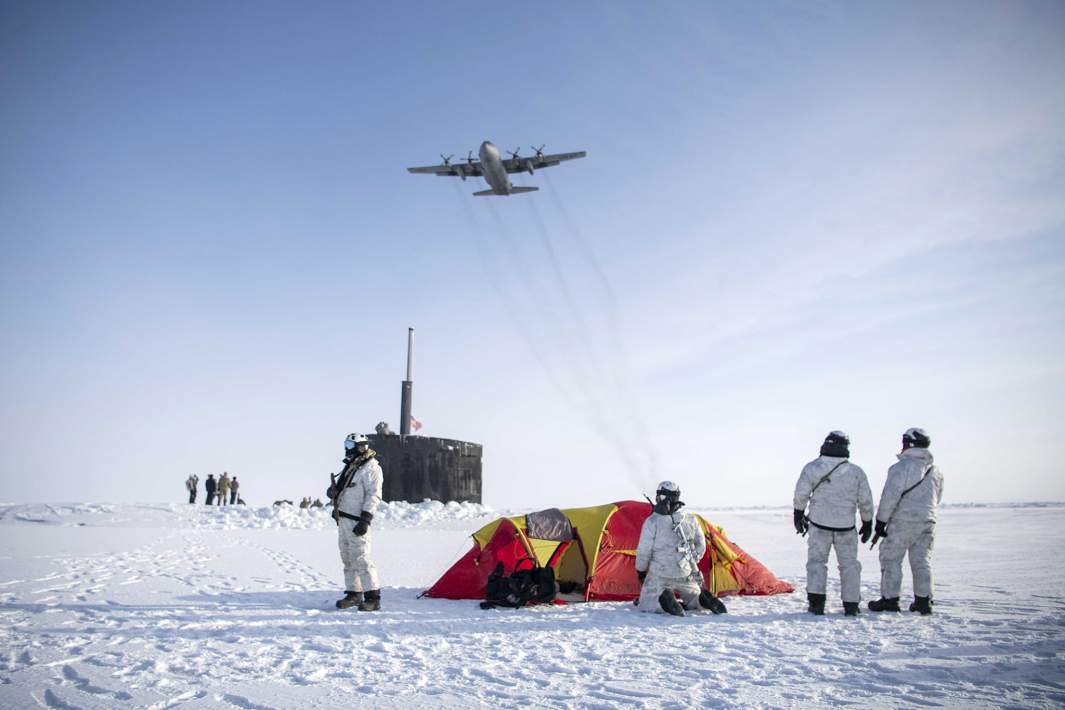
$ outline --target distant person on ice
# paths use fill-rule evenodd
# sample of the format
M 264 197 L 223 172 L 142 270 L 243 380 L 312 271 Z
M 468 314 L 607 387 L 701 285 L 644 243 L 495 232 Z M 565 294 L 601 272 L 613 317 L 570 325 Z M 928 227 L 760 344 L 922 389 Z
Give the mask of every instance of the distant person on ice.
M 229 504 L 233 505 L 237 503 L 239 487 L 239 483 L 235 475 L 230 483 L 229 489 L 230 491 Z
M 326 492 L 333 502 L 333 516 L 338 525 L 338 539 L 340 554 L 344 569 L 346 595 L 335 603 L 337 608 L 344 609 L 355 606 L 361 611 L 375 611 L 380 609 L 380 587 L 376 569 L 370 558 L 371 537 L 370 524 L 382 496 L 383 472 L 364 434 L 351 433 L 345 440 L 344 468 Z
M 910 428 L 903 435 L 899 461 L 889 468 L 876 517 L 876 535 L 882 539 L 879 551 L 881 571 L 881 598 L 870 602 L 869 609 L 873 611 L 900 611 L 899 602 L 902 580 L 902 560 L 908 553 L 913 580 L 914 601 L 908 609 L 926 615 L 932 613 L 933 579 L 931 562 L 938 508 L 942 495 L 943 479 L 929 449 L 930 437 L 922 428 Z
M 679 512 L 684 503 L 680 501 L 680 488 L 670 480 L 659 484 L 652 513 L 643 523 L 636 553 L 635 567 L 642 586 L 638 605 L 639 611 L 650 612 L 664 611 L 672 615 L 685 616 L 685 610 L 709 609 L 716 614 L 726 613 L 725 605 L 703 586 L 703 580 L 698 565 L 706 551 L 706 538 L 701 526 L 694 516 Z M 677 601 L 676 594 L 680 595 L 681 602 Z
M 218 504 L 219 506 L 228 504 L 228 496 L 230 488 L 230 480 L 228 472 L 224 472 L 218 483 Z
M 217 488 L 217 483 L 214 477 L 214 474 L 208 474 L 208 478 L 205 482 L 205 493 L 206 491 L 205 505 L 210 506 L 214 503 L 214 499 Z
M 190 475 L 186 482 L 186 487 L 189 494 L 189 504 L 194 504 L 196 499 L 198 484 L 198 476 L 194 475 Z
M 797 534 L 808 534 L 807 584 L 809 611 L 816 615 L 823 615 L 826 601 L 827 566 L 831 550 L 835 549 L 841 581 L 841 595 L 846 616 L 857 616 L 859 612 L 861 565 L 857 556 L 859 534 L 863 543 L 867 542 L 872 532 L 874 504 L 867 476 L 863 470 L 849 461 L 849 437 L 841 431 L 832 431 L 823 441 L 819 457 L 804 466 L 794 490 L 794 524 Z M 855 512 L 860 512 L 861 532 L 855 532 Z

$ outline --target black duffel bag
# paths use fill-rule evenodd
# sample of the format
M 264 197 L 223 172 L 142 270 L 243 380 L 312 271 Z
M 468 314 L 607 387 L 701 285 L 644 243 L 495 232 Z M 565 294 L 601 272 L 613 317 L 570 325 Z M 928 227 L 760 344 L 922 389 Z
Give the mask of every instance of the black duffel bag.
M 480 604 L 481 609 L 489 609 L 497 607 L 519 608 L 532 604 L 552 603 L 558 591 L 553 568 L 549 567 L 539 567 L 532 558 L 527 557 L 517 561 L 513 572 L 509 575 L 505 574 L 502 561 L 498 564 L 487 580 L 485 601 Z M 522 569 L 522 562 L 530 562 L 530 567 Z

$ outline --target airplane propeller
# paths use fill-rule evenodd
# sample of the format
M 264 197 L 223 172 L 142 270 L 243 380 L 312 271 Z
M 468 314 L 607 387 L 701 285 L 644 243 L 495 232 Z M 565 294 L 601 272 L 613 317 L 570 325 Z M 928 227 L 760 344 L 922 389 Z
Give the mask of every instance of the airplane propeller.
M 450 166 L 450 162 L 453 157 L 454 157 L 453 154 L 445 157 L 443 154 L 440 154 L 440 158 L 441 157 L 443 161 L 443 165 L 448 166 Z
M 471 165 L 472 165 L 474 161 L 472 157 L 472 151 L 471 149 L 468 153 L 467 162 Z
M 543 144 L 538 148 L 534 146 L 529 146 L 535 151 L 537 160 L 542 160 L 544 156 L 543 151 L 547 144 Z
M 519 157 L 520 145 L 519 147 L 514 150 L 516 151 L 507 151 L 507 152 L 513 159 L 517 160 Z

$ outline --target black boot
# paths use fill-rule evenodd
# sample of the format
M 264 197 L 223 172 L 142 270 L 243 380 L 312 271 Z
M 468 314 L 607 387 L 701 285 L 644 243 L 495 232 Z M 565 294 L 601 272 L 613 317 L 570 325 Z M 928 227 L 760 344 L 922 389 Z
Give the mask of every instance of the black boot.
M 380 590 L 365 591 L 364 600 L 357 608 L 361 611 L 376 611 L 380 609 Z
M 339 609 L 346 609 L 351 607 L 360 605 L 363 601 L 363 594 L 360 592 L 350 591 L 346 591 L 344 598 L 336 601 L 336 607 Z
M 701 607 L 709 610 L 716 614 L 722 614 L 727 613 L 726 607 L 717 597 L 707 590 L 703 589 L 700 593 L 698 600 Z
M 899 612 L 900 610 L 898 597 L 892 598 L 883 598 L 882 598 L 869 602 L 868 606 L 869 610 L 876 612 L 890 611 Z
M 659 598 L 659 602 L 662 609 L 668 613 L 675 616 L 685 616 L 683 608 L 677 600 L 672 589 L 664 589 Z
M 808 593 L 808 611 L 815 615 L 824 615 L 824 610 L 826 599 L 826 594 L 820 594 Z
M 909 611 L 914 612 L 919 612 L 923 615 L 930 615 L 932 612 L 932 603 L 930 597 L 926 597 L 914 596 L 914 602 L 909 607 Z
M 856 602 L 843 602 L 845 616 L 859 616 L 859 604 Z

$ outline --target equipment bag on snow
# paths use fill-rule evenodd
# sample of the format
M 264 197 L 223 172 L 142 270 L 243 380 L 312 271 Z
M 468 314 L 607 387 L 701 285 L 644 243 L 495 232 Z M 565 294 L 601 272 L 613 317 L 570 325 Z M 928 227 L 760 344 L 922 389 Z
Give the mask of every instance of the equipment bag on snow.
M 499 562 L 487 581 L 486 590 L 486 600 L 479 605 L 483 610 L 497 607 L 518 608 L 531 604 L 551 603 L 558 592 L 554 572 L 551 567 L 540 567 L 530 558 L 523 558 L 516 563 L 514 571 L 509 575 L 504 574 L 503 562 Z M 532 567 L 520 569 L 524 561 L 529 561 Z

